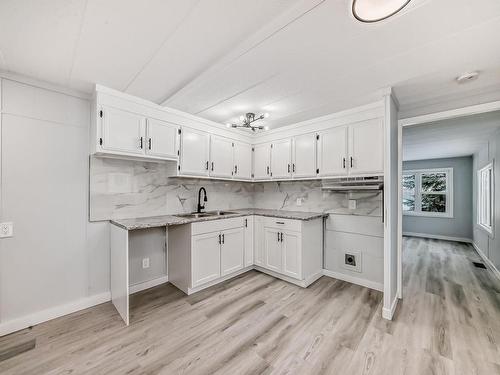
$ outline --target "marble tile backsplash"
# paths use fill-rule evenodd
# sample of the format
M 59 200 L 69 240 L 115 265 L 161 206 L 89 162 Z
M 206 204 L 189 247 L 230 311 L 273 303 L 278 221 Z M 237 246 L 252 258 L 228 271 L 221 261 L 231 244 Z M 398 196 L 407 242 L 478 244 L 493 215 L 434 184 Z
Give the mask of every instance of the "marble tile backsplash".
M 263 208 L 302 211 L 381 216 L 381 193 L 337 193 L 321 190 L 321 180 L 278 182 L 269 182 L 249 183 L 170 177 L 175 175 L 175 163 L 171 162 L 158 163 L 90 157 L 90 221 L 133 218 L 191 212 L 196 210 L 199 188 L 203 186 L 207 191 L 208 199 L 206 210 L 249 208 Z M 348 198 L 356 200 L 357 206 L 355 210 L 348 209 Z M 297 198 L 301 198 L 302 205 L 297 205 Z
M 247 183 L 169 177 L 175 175 L 176 164 L 172 162 L 164 162 L 158 163 L 91 157 L 90 162 L 90 221 L 133 218 L 192 212 L 197 209 L 198 191 L 201 186 L 205 187 L 208 197 L 206 209 L 210 210 L 240 208 L 253 208 L 253 184 Z
M 255 183 L 253 195 L 254 201 L 254 208 L 264 208 L 303 211 L 332 213 L 341 214 L 350 214 L 374 216 L 381 216 L 382 196 L 380 193 L 366 192 L 346 193 L 342 192 L 334 192 L 321 189 L 322 184 L 322 180 L 308 180 L 306 181 L 293 181 L 273 182 Z M 348 202 L 350 198 L 356 200 L 356 209 L 352 210 L 348 208 Z M 301 205 L 297 205 L 299 197 L 301 201 Z

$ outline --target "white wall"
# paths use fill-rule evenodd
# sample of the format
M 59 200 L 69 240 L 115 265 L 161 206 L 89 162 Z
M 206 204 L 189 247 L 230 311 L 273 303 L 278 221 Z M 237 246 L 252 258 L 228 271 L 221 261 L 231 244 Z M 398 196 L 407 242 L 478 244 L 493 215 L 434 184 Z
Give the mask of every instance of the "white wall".
M 88 183 L 89 101 L 80 97 L 65 94 L 2 78 L 1 117 L 1 220 L 14 222 L 14 237 L 0 240 L 0 335 L 7 325 L 14 326 L 24 323 L 35 323 L 38 316 L 50 316 L 56 314 L 55 307 L 66 306 L 66 311 L 76 306 L 84 306 L 92 301 L 101 300 L 109 294 L 109 239 L 107 223 L 88 223 Z
M 475 245 L 487 258 L 496 269 L 500 271 L 500 131 L 498 131 L 480 151 L 473 156 L 473 240 Z M 495 188 L 494 205 L 494 227 L 493 234 L 490 234 L 477 225 L 477 171 L 492 161 L 494 162 L 494 184 Z

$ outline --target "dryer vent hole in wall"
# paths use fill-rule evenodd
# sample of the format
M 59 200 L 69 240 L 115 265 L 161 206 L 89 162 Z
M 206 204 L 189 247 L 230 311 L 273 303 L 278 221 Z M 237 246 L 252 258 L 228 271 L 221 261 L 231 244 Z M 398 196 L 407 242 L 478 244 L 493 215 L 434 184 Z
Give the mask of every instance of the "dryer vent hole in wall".
M 486 269 L 486 265 L 485 267 L 484 263 L 478 262 L 472 262 L 475 267 L 478 268 Z
M 345 254 L 345 264 L 354 267 L 356 267 L 356 259 L 355 255 L 349 254 Z
M 343 268 L 347 270 L 361 273 L 362 272 L 361 265 L 361 252 L 358 251 L 348 250 L 349 251 L 344 253 L 344 258 L 343 262 L 342 267 Z

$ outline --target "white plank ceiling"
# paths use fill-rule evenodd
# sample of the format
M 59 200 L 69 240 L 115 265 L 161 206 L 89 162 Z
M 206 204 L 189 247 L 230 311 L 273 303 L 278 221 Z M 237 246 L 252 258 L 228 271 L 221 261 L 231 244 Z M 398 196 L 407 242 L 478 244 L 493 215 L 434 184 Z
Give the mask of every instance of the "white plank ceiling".
M 267 120 L 269 127 L 278 127 L 369 102 L 378 98 L 380 89 L 392 85 L 400 101 L 403 117 L 446 109 L 455 106 L 500 99 L 500 0 L 413 0 L 407 11 L 380 24 L 361 24 L 350 15 L 350 0 L 0 0 L 0 70 L 29 76 L 83 91 L 90 91 L 95 82 L 222 123 L 233 120 L 246 111 L 269 112 L 272 116 Z M 482 74 L 477 81 L 462 85 L 453 82 L 456 76 L 468 70 L 479 70 Z

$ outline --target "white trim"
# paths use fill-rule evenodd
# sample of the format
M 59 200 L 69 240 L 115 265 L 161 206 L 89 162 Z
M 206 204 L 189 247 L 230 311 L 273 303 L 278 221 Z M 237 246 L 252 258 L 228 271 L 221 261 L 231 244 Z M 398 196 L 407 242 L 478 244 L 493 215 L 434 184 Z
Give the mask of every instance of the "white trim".
M 434 239 L 442 240 L 459 242 L 472 243 L 472 239 L 470 238 L 459 237 L 430 234 L 423 233 L 409 232 L 403 232 L 402 235 L 405 236 Z
M 0 336 L 2 336 L 23 329 L 72 313 L 104 303 L 111 300 L 111 293 L 108 292 L 103 293 L 83 298 L 66 304 L 53 307 L 28 315 L 8 321 L 0 323 Z
M 0 70 L 0 77 L 5 79 L 23 84 L 33 86 L 37 88 L 41 88 L 47 90 L 86 100 L 90 100 L 92 96 L 90 93 L 76 90 L 66 87 L 44 81 L 34 78 L 14 73 L 4 71 Z
M 361 286 L 378 291 L 383 292 L 383 284 L 381 283 L 368 280 L 352 276 L 337 272 L 326 269 L 323 269 L 323 275 L 329 277 L 337 279 Z
M 421 124 L 467 116 L 495 111 L 500 110 L 500 101 L 496 101 L 481 104 L 464 107 L 456 109 L 439 112 L 418 116 L 402 119 L 399 120 L 399 124 L 402 126 L 409 126 Z
M 479 255 L 487 266 L 488 266 L 491 272 L 500 280 L 500 272 L 496 267 L 491 261 L 473 241 L 471 241 L 471 243 L 474 248 Z
M 487 233 L 492 239 L 494 236 L 495 210 L 495 183 L 494 162 L 493 158 L 488 164 L 477 170 L 476 175 L 476 187 L 475 185 L 476 193 L 476 226 Z M 483 209 L 480 200 L 483 194 L 481 187 L 482 187 L 482 178 L 481 174 L 486 170 L 490 172 L 489 179 L 490 177 L 490 187 L 489 191 L 490 193 L 489 199 L 490 219 L 490 226 L 485 225 L 481 223 L 480 217 Z
M 129 290 L 129 295 L 148 289 L 149 289 L 154 287 L 168 282 L 168 275 L 166 275 L 155 279 L 143 282 L 138 283 L 133 285 L 130 285 Z
M 233 278 L 254 269 L 254 266 L 248 266 L 240 270 L 236 271 L 221 278 L 216 279 L 201 285 L 191 288 L 188 287 L 186 295 L 190 295 L 197 292 L 202 290 Z
M 387 320 L 392 320 L 393 317 L 399 300 L 397 294 L 391 304 L 391 308 L 389 309 L 388 309 L 384 307 L 382 310 L 382 317 Z

